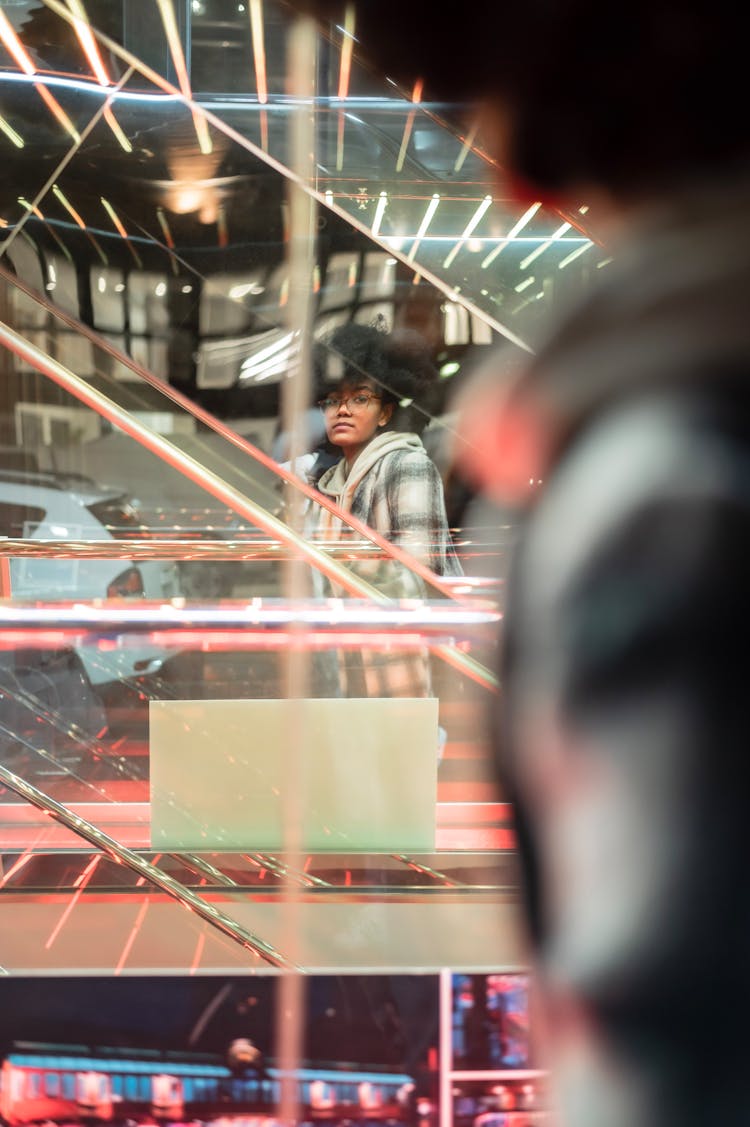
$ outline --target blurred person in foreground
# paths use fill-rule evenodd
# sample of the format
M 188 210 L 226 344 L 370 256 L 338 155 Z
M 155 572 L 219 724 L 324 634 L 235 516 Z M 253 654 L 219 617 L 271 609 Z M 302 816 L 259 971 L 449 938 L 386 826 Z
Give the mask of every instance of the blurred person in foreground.
M 487 109 L 487 139 L 519 202 L 590 203 L 612 257 L 591 293 L 551 331 L 510 391 L 493 387 L 486 373 L 464 411 L 464 433 L 483 456 L 467 468 L 486 491 L 523 512 L 508 585 L 496 734 L 498 764 L 514 807 L 525 880 L 526 916 L 545 1013 L 548 1049 L 563 1127 L 739 1127 L 750 1122 L 746 1061 L 750 1038 L 750 885 L 746 873 L 750 828 L 750 297 L 750 127 L 740 109 L 747 101 L 747 48 L 728 0 L 631 0 L 610 18 L 594 0 L 543 0 L 487 5 L 439 18 L 418 0 L 400 7 L 422 35 L 392 34 L 387 0 L 375 6 L 385 32 L 379 41 L 359 24 L 362 43 L 390 74 L 407 63 L 446 97 L 479 97 Z
M 515 811 L 525 882 L 527 920 L 544 1007 L 549 1055 L 563 1127 L 681 1127 L 750 1124 L 745 1060 L 750 1042 L 750 887 L 746 872 L 750 819 L 750 709 L 748 645 L 750 634 L 750 130 L 729 111 L 745 99 L 745 64 L 727 3 L 633 1 L 604 29 L 600 4 L 531 0 L 506 12 L 505 41 L 484 91 L 498 157 L 514 178 L 519 200 L 589 201 L 607 220 L 602 232 L 613 257 L 590 293 L 554 327 L 509 391 L 491 391 L 487 371 L 464 406 L 464 432 L 485 455 L 469 467 L 486 492 L 524 512 L 508 586 L 496 731 L 497 760 Z

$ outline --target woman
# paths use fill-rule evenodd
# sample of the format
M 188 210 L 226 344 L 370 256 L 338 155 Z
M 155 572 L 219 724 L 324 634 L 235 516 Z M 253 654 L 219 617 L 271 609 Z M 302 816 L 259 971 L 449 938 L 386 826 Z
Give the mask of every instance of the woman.
M 319 358 L 325 394 L 320 401 L 329 442 L 342 452 L 341 459 L 316 481 L 318 490 L 394 544 L 398 544 L 439 576 L 463 574 L 450 539 L 441 476 L 425 449 L 420 436 L 428 417 L 416 404 L 427 385 L 431 366 L 411 340 L 396 340 L 373 326 L 349 324 L 335 331 Z M 428 651 L 395 655 L 370 649 L 344 653 L 340 672 L 342 692 L 348 696 L 422 696 L 431 694 Z M 398 561 L 382 559 L 360 561 L 352 570 L 391 598 L 424 597 L 427 593 L 423 579 Z M 342 538 L 347 533 L 343 520 L 320 506 L 316 514 L 316 536 L 326 541 Z

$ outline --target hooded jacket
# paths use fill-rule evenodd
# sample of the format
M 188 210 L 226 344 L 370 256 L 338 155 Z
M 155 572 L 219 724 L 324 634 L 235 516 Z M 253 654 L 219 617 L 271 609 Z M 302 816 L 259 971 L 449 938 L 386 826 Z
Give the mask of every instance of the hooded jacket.
M 417 434 L 387 431 L 372 438 L 348 469 L 344 458 L 321 476 L 317 488 L 336 502 L 341 509 L 353 514 L 388 540 L 404 548 L 438 575 L 461 575 L 461 568 L 451 543 L 440 475 Z M 431 694 L 429 655 L 424 649 L 419 654 L 382 652 L 369 648 L 342 655 L 342 689 L 346 695 L 399 696 L 420 696 Z M 399 561 L 380 557 L 347 565 L 389 598 L 426 597 L 424 581 Z M 321 507 L 316 520 L 316 534 L 327 541 L 345 536 L 343 521 Z

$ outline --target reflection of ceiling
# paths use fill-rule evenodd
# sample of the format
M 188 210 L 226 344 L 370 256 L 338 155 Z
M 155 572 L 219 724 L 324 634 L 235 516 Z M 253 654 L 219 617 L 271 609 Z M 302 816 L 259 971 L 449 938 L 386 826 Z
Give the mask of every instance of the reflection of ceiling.
M 166 259 L 175 267 L 210 274 L 240 262 L 255 264 L 282 258 L 287 230 L 283 169 L 290 164 L 289 129 L 299 105 L 286 94 L 285 63 L 290 14 L 283 4 L 257 0 L 236 6 L 213 0 L 130 0 L 98 0 L 88 6 L 100 35 L 97 55 L 88 54 L 57 0 L 33 1 L 6 7 L 0 54 L 0 149 L 14 160 L 14 179 L 0 198 L 0 217 L 11 240 L 26 218 L 28 235 L 93 261 L 120 258 L 132 268 Z M 346 36 L 334 29 L 332 39 L 319 37 L 314 192 L 347 223 L 325 215 L 318 223 L 337 247 L 352 245 L 352 225 L 361 236 L 372 235 L 406 265 L 480 311 L 503 333 L 523 337 L 536 304 L 549 304 L 559 289 L 580 285 L 604 255 L 583 233 L 584 214 L 564 217 L 541 208 L 528 215 L 504 196 L 496 168 L 482 155 L 480 139 L 436 116 L 435 107 L 413 102 L 356 62 L 347 70 Z M 142 64 L 107 105 L 104 96 L 137 58 Z M 208 121 L 173 94 L 179 89 L 192 94 L 209 115 Z M 68 203 L 50 192 L 54 182 Z

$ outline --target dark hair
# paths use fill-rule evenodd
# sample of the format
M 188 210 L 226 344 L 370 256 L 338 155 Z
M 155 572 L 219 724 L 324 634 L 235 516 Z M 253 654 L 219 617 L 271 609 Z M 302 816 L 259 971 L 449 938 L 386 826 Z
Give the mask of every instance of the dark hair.
M 731 112 L 747 99 L 747 51 L 735 4 L 727 0 L 631 0 L 610 10 L 598 0 L 535 0 L 477 5 L 458 13 L 451 8 L 438 16 L 432 0 L 359 0 L 355 9 L 361 52 L 379 72 L 405 83 L 424 78 L 424 100 L 464 103 L 464 112 L 480 101 L 498 112 L 498 132 L 489 131 L 483 143 L 509 173 L 548 202 L 557 195 L 584 186 L 599 186 L 620 199 L 644 196 L 750 164 L 750 130 Z M 294 5 L 332 19 L 334 0 L 291 0 Z
M 393 403 L 394 410 L 386 429 L 422 433 L 430 419 L 429 406 L 429 391 L 437 379 L 437 373 L 418 334 L 409 332 L 390 333 L 378 326 L 351 322 L 339 327 L 318 342 L 314 354 L 315 380 L 315 398 L 321 398 L 333 388 L 366 378 L 376 383 L 384 404 Z

